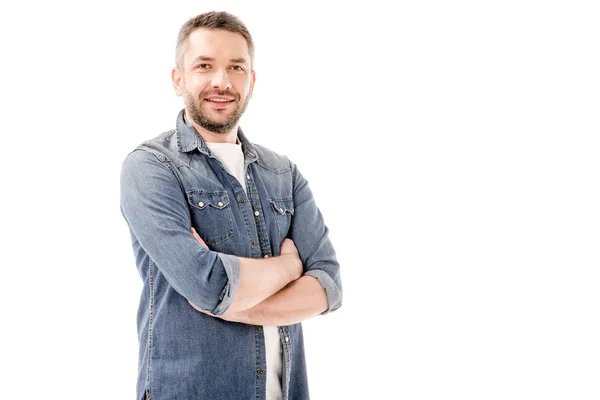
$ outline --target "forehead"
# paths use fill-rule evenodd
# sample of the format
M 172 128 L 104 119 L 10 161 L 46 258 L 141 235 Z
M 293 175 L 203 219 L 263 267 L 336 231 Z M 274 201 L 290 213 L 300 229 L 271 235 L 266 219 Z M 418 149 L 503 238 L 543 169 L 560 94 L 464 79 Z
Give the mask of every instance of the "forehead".
M 214 58 L 218 61 L 243 58 L 249 61 L 250 57 L 247 43 L 245 39 L 241 34 L 219 29 L 210 29 L 200 28 L 195 30 L 189 35 L 185 49 L 184 56 L 184 64 L 199 56 L 204 56 Z

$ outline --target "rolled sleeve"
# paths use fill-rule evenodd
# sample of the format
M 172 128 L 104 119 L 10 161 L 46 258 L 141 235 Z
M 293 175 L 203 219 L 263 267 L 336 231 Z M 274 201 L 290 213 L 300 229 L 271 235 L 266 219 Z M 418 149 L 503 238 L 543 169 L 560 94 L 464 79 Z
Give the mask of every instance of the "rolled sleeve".
M 173 168 L 166 159 L 161 159 L 160 154 L 138 149 L 128 155 L 123 163 L 121 173 L 121 211 L 129 226 L 134 243 L 140 247 L 136 251 L 136 262 L 139 268 L 144 268 L 144 264 L 148 258 L 154 263 L 172 287 L 181 295 L 198 307 L 218 315 L 226 311 L 235 296 L 239 285 L 240 265 L 237 257 L 212 251 L 196 241 L 190 231 L 192 224 L 185 193 Z
M 313 269 L 304 273 L 304 275 L 309 276 L 316 278 L 325 290 L 327 298 L 328 305 L 328 309 L 320 315 L 324 315 L 341 307 L 342 299 L 342 295 L 340 290 L 338 286 L 330 276 L 322 270 L 317 269 Z
M 240 261 L 238 257 L 222 253 L 218 253 L 228 278 L 228 283 L 224 288 L 221 301 L 213 311 L 213 314 L 218 315 L 222 315 L 228 308 L 231 304 L 238 289 L 240 281 Z
M 326 292 L 328 307 L 322 314 L 326 314 L 341 307 L 343 296 L 339 265 L 334 248 L 329 237 L 329 230 L 325 224 L 323 217 L 315 202 L 314 198 L 307 181 L 292 162 L 292 170 L 294 182 L 294 190 L 293 194 L 294 210 L 291 223 L 290 236 L 297 248 L 304 267 L 304 275 L 308 275 L 317 279 Z

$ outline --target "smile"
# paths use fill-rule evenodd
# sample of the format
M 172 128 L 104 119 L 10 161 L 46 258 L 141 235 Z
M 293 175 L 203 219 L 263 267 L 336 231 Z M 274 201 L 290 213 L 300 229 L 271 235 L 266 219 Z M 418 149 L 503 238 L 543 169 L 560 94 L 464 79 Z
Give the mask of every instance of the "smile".
M 210 102 L 223 103 L 232 102 L 235 100 L 218 99 L 205 99 L 205 100 Z
M 206 97 L 205 96 L 205 100 L 209 102 L 217 103 L 221 103 L 221 104 L 225 103 L 229 103 L 235 101 L 235 100 L 236 99 L 231 96 L 215 95 L 210 95 Z

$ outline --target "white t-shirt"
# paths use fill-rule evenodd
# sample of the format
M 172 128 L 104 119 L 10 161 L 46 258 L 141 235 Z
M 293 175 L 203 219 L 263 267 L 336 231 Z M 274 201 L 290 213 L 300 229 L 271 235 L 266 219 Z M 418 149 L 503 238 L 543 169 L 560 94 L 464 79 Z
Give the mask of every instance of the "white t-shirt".
M 277 326 L 263 326 L 263 331 L 265 340 L 266 362 L 266 400 L 282 400 L 281 380 L 282 370 L 282 345 Z M 205 142 L 207 146 L 215 157 L 220 160 L 227 171 L 238 180 L 246 192 L 246 186 L 244 172 L 244 158 L 241 144 Z

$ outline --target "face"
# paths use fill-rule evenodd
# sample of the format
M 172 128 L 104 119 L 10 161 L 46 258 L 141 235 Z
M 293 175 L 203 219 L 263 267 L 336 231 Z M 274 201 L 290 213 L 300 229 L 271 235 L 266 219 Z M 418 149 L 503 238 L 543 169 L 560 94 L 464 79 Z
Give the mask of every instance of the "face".
M 247 106 L 253 90 L 255 75 L 251 68 L 251 59 L 246 41 L 241 34 L 220 30 L 198 29 L 191 33 L 185 46 L 179 68 L 175 68 L 172 74 L 173 82 L 177 95 L 183 96 L 187 116 L 203 128 L 214 133 L 229 133 L 235 128 Z

